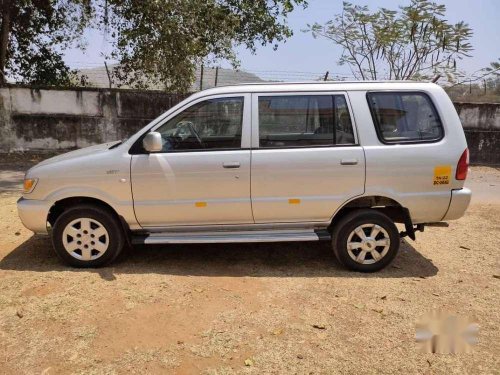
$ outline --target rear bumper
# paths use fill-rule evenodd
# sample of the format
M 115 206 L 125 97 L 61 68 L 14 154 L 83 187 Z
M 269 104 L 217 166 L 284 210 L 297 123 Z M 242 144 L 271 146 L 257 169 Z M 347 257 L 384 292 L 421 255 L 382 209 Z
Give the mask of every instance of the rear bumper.
M 452 194 L 449 208 L 445 216 L 442 220 L 453 220 L 461 218 L 464 214 L 470 203 L 472 193 L 470 189 L 466 188 L 456 190 L 452 190 L 451 194 Z
M 32 231 L 37 234 L 47 234 L 47 219 L 50 208 L 52 204 L 49 202 L 39 200 L 35 200 L 25 199 L 21 197 L 17 202 L 18 214 L 24 226 L 28 229 Z

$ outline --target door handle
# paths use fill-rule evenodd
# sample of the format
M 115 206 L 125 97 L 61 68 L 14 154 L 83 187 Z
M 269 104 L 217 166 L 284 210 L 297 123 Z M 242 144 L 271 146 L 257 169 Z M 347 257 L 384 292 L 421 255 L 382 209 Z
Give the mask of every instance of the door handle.
M 356 159 L 341 159 L 340 164 L 343 165 L 356 165 L 358 164 L 358 160 Z
M 224 162 L 223 164 L 223 168 L 232 169 L 240 168 L 240 163 L 238 162 Z

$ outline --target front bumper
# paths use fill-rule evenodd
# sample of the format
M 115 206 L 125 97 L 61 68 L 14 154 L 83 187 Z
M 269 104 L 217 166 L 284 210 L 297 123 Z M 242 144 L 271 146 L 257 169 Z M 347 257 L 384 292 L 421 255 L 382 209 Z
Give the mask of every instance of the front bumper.
M 37 234 L 48 234 L 47 227 L 47 219 L 49 211 L 52 205 L 52 203 L 46 201 L 25 199 L 21 197 L 17 202 L 18 214 L 24 226 L 28 229 L 32 231 Z
M 461 218 L 464 214 L 470 203 L 472 193 L 470 189 L 466 188 L 456 190 L 452 190 L 452 194 L 450 204 L 447 212 L 445 216 L 442 220 L 444 221 L 449 220 L 455 220 Z

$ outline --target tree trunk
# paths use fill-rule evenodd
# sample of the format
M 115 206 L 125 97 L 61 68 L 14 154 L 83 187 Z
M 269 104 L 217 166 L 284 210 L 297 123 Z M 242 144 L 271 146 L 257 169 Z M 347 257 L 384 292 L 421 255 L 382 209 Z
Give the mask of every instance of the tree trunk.
M 5 68 L 7 56 L 7 51 L 9 39 L 10 31 L 10 18 L 11 4 L 11 0 L 1 0 L 2 9 L 2 21 L 0 35 L 0 85 L 4 85 L 6 82 L 5 72 Z

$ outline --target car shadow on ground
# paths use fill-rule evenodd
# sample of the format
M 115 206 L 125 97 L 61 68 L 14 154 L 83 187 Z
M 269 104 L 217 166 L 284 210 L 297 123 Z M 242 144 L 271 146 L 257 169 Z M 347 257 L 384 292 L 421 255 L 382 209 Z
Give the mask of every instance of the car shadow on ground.
M 93 272 L 97 273 L 105 280 L 114 280 L 117 274 L 140 274 L 155 273 L 169 275 L 194 276 L 265 277 L 382 277 L 386 278 L 429 277 L 436 275 L 439 270 L 431 261 L 420 254 L 406 240 L 402 240 L 400 251 L 394 262 L 384 270 L 371 274 L 363 274 L 345 270 L 335 259 L 332 253 L 329 241 L 321 242 L 222 244 L 165 245 L 139 246 L 127 250 L 109 267 L 98 269 L 76 269 L 64 266 L 52 250 L 51 242 L 47 236 L 33 236 L 4 257 L 0 262 L 0 269 L 5 270 L 44 272 L 54 271 Z

